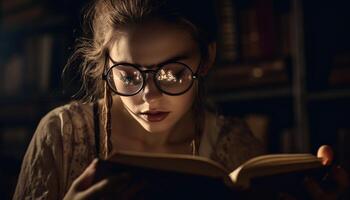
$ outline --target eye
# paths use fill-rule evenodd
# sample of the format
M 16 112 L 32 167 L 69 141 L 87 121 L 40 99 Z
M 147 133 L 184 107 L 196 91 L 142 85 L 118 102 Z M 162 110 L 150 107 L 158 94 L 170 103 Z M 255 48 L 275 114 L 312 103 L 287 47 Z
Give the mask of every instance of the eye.
M 141 76 L 137 74 L 120 73 L 120 77 L 119 75 L 121 81 L 126 85 L 137 85 L 141 83 L 142 81 Z
M 132 77 L 125 74 L 126 73 L 120 72 L 119 73 L 119 77 L 118 75 L 119 80 L 123 82 L 123 83 L 128 85 L 129 84 L 132 82 Z
M 120 66 L 116 68 L 115 68 L 113 72 L 115 79 L 116 84 L 121 84 L 125 86 L 133 86 L 137 85 L 142 84 L 142 77 L 140 73 L 135 69 L 131 67 Z

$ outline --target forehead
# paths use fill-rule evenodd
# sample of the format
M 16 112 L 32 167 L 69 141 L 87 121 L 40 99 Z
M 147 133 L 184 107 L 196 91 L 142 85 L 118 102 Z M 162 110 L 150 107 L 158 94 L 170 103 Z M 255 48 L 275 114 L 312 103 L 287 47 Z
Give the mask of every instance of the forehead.
M 116 33 L 116 39 L 110 50 L 110 57 L 117 62 L 126 62 L 139 64 L 145 66 L 157 64 L 178 55 L 187 55 L 190 57 L 195 57 L 199 56 L 199 50 L 198 45 L 195 41 L 190 31 L 182 26 L 178 25 L 161 22 L 148 22 L 121 29 L 121 30 Z

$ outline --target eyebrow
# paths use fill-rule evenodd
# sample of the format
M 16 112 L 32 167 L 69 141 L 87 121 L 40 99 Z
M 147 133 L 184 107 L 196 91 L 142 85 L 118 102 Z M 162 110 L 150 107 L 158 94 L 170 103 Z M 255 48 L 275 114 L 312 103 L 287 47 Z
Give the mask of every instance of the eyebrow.
M 124 64 L 136 66 L 139 68 L 152 68 L 157 66 L 161 66 L 170 63 L 177 62 L 179 61 L 188 59 L 190 57 L 188 52 L 184 53 L 182 53 L 171 57 L 157 64 L 146 65 L 142 65 L 138 63 L 131 63 L 124 61 L 115 61 L 109 56 L 110 59 L 114 65 L 119 64 Z

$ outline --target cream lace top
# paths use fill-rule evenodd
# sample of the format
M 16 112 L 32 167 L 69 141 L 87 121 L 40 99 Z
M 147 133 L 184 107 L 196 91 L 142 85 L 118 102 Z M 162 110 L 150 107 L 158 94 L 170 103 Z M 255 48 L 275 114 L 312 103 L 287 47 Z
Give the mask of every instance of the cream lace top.
M 31 141 L 23 160 L 21 170 L 13 199 L 62 199 L 75 178 L 78 177 L 96 156 L 93 111 L 92 104 L 85 104 L 74 102 L 55 109 L 47 114 L 40 122 Z M 237 119 L 229 119 L 214 115 L 206 119 L 206 127 L 201 139 L 199 152 L 200 156 L 205 156 L 221 163 L 229 170 L 233 170 L 240 164 L 248 159 L 257 155 L 263 153 L 260 143 L 254 138 L 249 130 L 242 122 Z

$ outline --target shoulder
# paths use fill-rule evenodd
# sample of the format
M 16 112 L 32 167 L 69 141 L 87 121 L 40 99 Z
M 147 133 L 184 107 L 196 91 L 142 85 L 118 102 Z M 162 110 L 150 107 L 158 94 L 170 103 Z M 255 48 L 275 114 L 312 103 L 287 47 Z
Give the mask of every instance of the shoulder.
M 213 153 L 214 158 L 218 160 L 223 164 L 230 170 L 234 169 L 247 160 L 251 158 L 264 153 L 263 145 L 259 140 L 255 138 L 245 121 L 241 119 L 225 116 L 217 116 L 218 135 L 215 146 L 215 150 Z
M 82 126 L 85 121 L 85 123 L 88 121 L 93 119 L 92 105 L 75 101 L 69 103 L 62 106 L 57 107 L 46 114 L 41 120 L 39 124 L 44 125 L 64 125 L 68 124 L 78 126 Z
M 74 101 L 67 104 L 57 107 L 49 112 L 43 117 L 41 121 L 43 121 L 62 120 L 67 118 L 70 119 L 78 117 L 88 117 L 92 118 L 93 113 L 92 110 L 92 104 L 90 103 L 83 103 L 76 101 Z
M 95 156 L 95 142 L 93 114 L 93 105 L 90 103 L 72 102 L 56 108 L 52 110 L 44 117 L 42 119 L 39 125 L 35 137 L 38 137 L 49 138 L 45 141 L 39 141 L 43 144 L 49 144 L 48 149 L 52 150 L 55 157 L 59 158 L 62 168 L 64 190 L 67 190 L 72 181 L 82 172 Z M 38 142 L 38 138 L 34 139 Z
M 93 159 L 95 149 L 90 147 L 94 144 L 93 136 L 93 132 L 83 128 L 91 126 L 85 121 L 92 116 L 92 109 L 89 105 L 73 102 L 54 109 L 47 113 L 41 120 L 28 147 L 22 162 L 22 166 L 16 191 L 16 196 L 27 195 L 42 195 L 50 199 L 55 198 L 59 196 L 63 197 L 69 186 L 74 178 L 79 175 L 85 166 Z M 38 192 L 42 190 L 45 194 Z
M 92 105 L 90 104 L 86 104 L 78 102 L 70 102 L 70 103 L 57 107 L 52 110 L 45 115 L 40 121 L 35 134 L 36 139 L 43 140 L 50 144 L 54 142 L 54 140 L 59 139 L 63 137 L 71 136 L 76 130 L 83 129 L 90 129 L 92 125 L 93 120 Z

